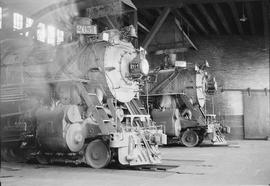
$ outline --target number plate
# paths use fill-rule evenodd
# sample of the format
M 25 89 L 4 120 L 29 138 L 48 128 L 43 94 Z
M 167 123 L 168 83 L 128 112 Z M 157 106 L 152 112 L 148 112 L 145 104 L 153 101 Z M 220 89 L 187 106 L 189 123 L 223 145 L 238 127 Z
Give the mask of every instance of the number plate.
M 79 34 L 87 34 L 96 35 L 97 33 L 97 26 L 95 25 L 77 25 L 76 28 L 76 33 Z

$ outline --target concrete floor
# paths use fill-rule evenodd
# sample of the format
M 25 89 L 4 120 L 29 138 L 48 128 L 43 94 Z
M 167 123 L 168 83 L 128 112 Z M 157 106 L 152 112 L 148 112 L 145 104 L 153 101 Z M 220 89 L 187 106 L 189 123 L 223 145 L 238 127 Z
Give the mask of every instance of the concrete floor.
M 68 186 L 122 186 L 153 186 L 164 185 L 168 186 L 191 185 L 270 185 L 270 141 L 233 141 L 229 147 L 210 147 L 205 145 L 201 147 L 193 148 L 188 148 L 176 146 L 170 147 L 165 147 L 161 149 L 163 156 L 163 164 L 169 165 L 176 165 L 179 167 L 171 169 L 166 172 L 139 171 L 125 170 L 100 169 L 98 170 L 85 167 L 56 166 L 52 166 L 12 163 L 6 163 L 2 162 L 1 173 L 0 178 L 3 186 L 23 185 L 32 186 L 59 186 L 63 185 Z

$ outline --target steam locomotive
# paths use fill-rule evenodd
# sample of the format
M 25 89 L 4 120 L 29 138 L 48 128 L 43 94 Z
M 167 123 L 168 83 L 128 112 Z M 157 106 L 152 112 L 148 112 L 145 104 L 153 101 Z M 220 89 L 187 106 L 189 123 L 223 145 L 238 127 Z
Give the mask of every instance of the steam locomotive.
M 186 61 L 176 61 L 176 54 L 167 54 L 165 57 L 164 65 L 149 73 L 149 83 L 145 85 L 142 97 L 148 108 L 154 121 L 165 127 L 165 131 L 168 137 L 168 143 L 179 143 L 190 148 L 201 144 L 205 138 L 209 138 L 213 144 L 226 144 L 225 136 L 222 134 L 229 132 L 229 128 L 222 125 L 217 121 L 214 114 L 206 114 L 204 107 L 206 100 L 206 96 L 215 94 L 217 90 L 217 84 L 215 78 L 209 75 L 206 70 L 209 66 L 207 62 L 199 66 L 195 65 L 194 67 L 187 67 Z
M 80 164 L 84 163 L 94 168 L 102 168 L 113 162 L 123 165 L 133 166 L 147 164 L 156 164 L 161 162 L 161 156 L 158 146 L 166 143 L 167 138 L 161 126 L 155 126 L 139 99 L 138 93 L 142 82 L 140 78 L 148 74 L 149 67 L 144 50 L 135 48 L 131 42 L 133 27 L 129 26 L 123 30 L 112 29 L 97 33 L 96 25 L 91 24 L 91 18 L 82 18 L 85 25 L 77 25 L 77 34 L 78 40 L 60 46 L 56 49 L 46 49 L 35 43 L 26 39 L 16 40 L 7 40 L 2 42 L 1 69 L 1 124 L 2 138 L 1 159 L 8 160 L 19 157 L 23 161 L 36 160 L 40 163 L 49 163 L 60 162 Z

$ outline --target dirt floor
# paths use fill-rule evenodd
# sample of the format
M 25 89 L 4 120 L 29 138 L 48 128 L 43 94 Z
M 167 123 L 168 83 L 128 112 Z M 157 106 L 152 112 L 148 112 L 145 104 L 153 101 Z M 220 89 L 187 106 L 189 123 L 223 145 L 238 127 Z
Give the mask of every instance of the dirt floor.
M 270 141 L 232 141 L 228 147 L 212 146 L 205 145 L 200 147 L 192 148 L 188 148 L 177 146 L 164 147 L 161 149 L 163 156 L 163 165 L 174 165 L 178 167 L 172 167 L 166 171 L 152 171 L 146 170 L 142 171 L 132 170 L 98 169 L 93 169 L 85 167 L 78 167 L 63 165 L 44 165 L 30 164 L 10 163 L 2 162 L 1 169 L 1 174 L 0 178 L 2 185 L 15 186 L 20 186 L 24 185 L 31 186 L 59 186 L 63 185 L 68 186 L 148 186 L 156 186 L 163 185 L 167 186 L 194 185 L 270 185 Z

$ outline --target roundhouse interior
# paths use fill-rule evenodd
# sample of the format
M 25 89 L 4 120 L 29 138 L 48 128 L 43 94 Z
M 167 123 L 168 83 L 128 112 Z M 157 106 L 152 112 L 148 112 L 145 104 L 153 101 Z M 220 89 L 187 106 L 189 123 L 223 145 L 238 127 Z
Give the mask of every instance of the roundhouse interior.
M 93 22 L 98 25 L 100 30 L 109 29 L 118 29 L 132 22 L 136 30 L 138 40 L 134 45 L 143 47 L 147 52 L 147 58 L 151 71 L 164 64 L 164 58 L 171 53 L 176 54 L 176 61 L 186 61 L 187 65 L 202 64 L 207 60 L 210 66 L 209 71 L 217 80 L 217 94 L 207 97 L 206 108 L 206 113 L 216 115 L 217 119 L 223 124 L 230 127 L 230 133 L 225 135 L 228 142 L 236 142 L 242 143 L 249 148 L 256 146 L 261 140 L 265 140 L 265 144 L 258 144 L 265 154 L 269 153 L 270 124 L 269 93 L 269 34 L 270 8 L 268 0 L 121 0 L 127 8 L 132 14 L 120 16 L 113 15 L 113 11 L 118 11 L 113 5 L 114 0 L 12 0 L 0 0 L 0 40 L 3 41 L 8 38 L 30 39 L 44 47 L 44 53 L 48 53 L 59 45 L 70 42 L 74 36 L 72 32 L 72 22 L 71 17 L 75 16 L 84 17 L 88 15 L 88 8 L 102 2 L 106 4 L 110 1 L 112 5 L 111 9 L 112 15 Z M 235 182 L 239 184 L 269 184 L 269 164 L 262 168 L 265 176 L 258 178 L 254 175 L 254 182 Z M 195 185 L 199 183 L 188 183 L 190 178 L 184 178 L 184 185 Z M 188 148 L 183 150 L 186 155 L 195 150 Z M 206 152 L 206 148 L 198 148 L 195 153 Z M 5 79 L 9 75 L 1 73 L 1 80 Z M 165 154 L 169 155 L 173 147 L 169 147 Z M 214 183 L 201 181 L 202 185 L 209 185 Z M 42 58 L 42 54 L 37 53 L 41 60 L 51 60 Z M 95 185 L 106 185 L 96 180 Z M 12 182 L 6 181 L 7 185 L 12 185 Z M 128 9 L 135 8 L 135 12 Z M 149 182 L 149 185 L 157 182 Z M 166 182 L 160 182 L 161 186 Z M 213 151 L 221 149 L 210 149 Z M 172 185 L 177 183 L 171 181 Z M 122 182 L 112 182 L 117 184 Z M 248 146 L 249 141 L 252 145 Z

